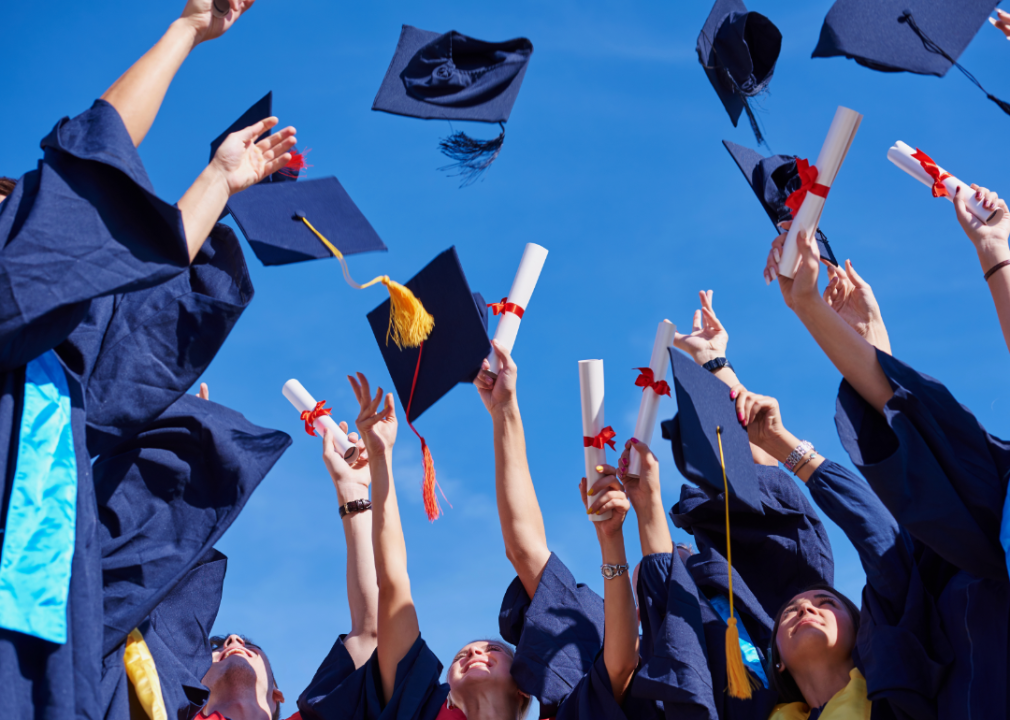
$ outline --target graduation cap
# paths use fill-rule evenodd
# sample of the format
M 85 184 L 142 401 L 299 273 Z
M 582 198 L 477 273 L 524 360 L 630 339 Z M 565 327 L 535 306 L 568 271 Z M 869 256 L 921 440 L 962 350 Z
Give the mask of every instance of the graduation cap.
M 295 166 L 291 165 L 230 198 L 227 207 L 255 253 L 264 265 L 276 265 L 333 257 L 339 261 L 346 282 L 358 290 L 380 283 L 386 286 L 393 301 L 390 312 L 388 335 L 398 346 L 416 347 L 425 339 L 433 324 L 432 317 L 410 292 L 387 276 L 380 276 L 360 285 L 354 281 L 345 260 L 346 255 L 388 249 L 335 176 L 298 181 L 299 170 L 305 167 L 303 158 Z M 272 115 L 272 93 L 267 93 L 211 144 L 211 158 L 228 135 Z
M 1006 113 L 1010 114 L 1010 105 L 987 92 L 977 79 L 956 61 L 998 4 L 998 0 L 965 0 L 955 3 L 932 0 L 837 0 L 825 18 L 819 40 L 812 57 L 844 56 L 874 70 L 886 72 L 909 72 L 943 77 L 952 66 L 956 67 Z
M 728 566 L 730 615 L 726 636 L 728 692 L 733 698 L 750 699 L 755 680 L 747 671 L 742 661 L 732 585 L 732 554 L 730 538 L 730 494 L 758 515 L 764 514 L 756 469 L 747 434 L 737 418 L 736 408 L 727 385 L 676 349 L 669 348 L 676 389 L 678 415 L 662 424 L 663 438 L 671 440 L 675 462 L 680 472 L 713 497 L 723 494 L 726 511 L 726 557 Z
M 797 156 L 775 155 L 765 158 L 760 153 L 724 139 L 723 143 L 750 185 L 765 211 L 777 229 L 780 223 L 793 218 L 792 210 L 785 204 L 791 194 L 799 189 L 802 183 L 797 167 Z M 816 237 L 821 257 L 837 267 L 838 263 L 824 233 L 818 227 Z
M 441 513 L 434 490 L 437 485 L 433 462 L 425 440 L 411 424 L 458 384 L 473 382 L 491 349 L 487 331 L 487 306 L 481 294 L 472 292 L 464 274 L 455 248 L 451 247 L 440 254 L 405 284 L 418 297 L 438 320 L 427 339 L 416 349 L 396 349 L 384 342 L 389 311 L 387 300 L 368 314 L 368 319 L 401 403 L 405 408 L 407 423 L 421 441 L 425 467 L 424 494 L 425 507 L 429 520 L 435 520 Z
M 697 49 L 699 60 L 731 119 L 735 127 L 742 112 L 746 112 L 758 143 L 765 142 L 748 100 L 766 89 L 771 79 L 781 48 L 782 36 L 776 26 L 765 16 L 748 10 L 740 0 L 717 0 L 711 11 L 697 40 Z
M 497 157 L 504 140 L 504 123 L 508 120 L 534 48 L 527 38 L 518 38 L 501 42 L 487 42 L 466 36 L 453 30 L 443 34 L 403 25 L 394 55 L 373 103 L 372 109 L 422 119 L 438 119 L 498 123 L 502 129 L 499 137 L 485 141 L 476 140 L 458 131 L 440 141 L 440 150 L 455 162 L 441 170 L 451 169 L 462 178 L 461 187 L 473 183 Z

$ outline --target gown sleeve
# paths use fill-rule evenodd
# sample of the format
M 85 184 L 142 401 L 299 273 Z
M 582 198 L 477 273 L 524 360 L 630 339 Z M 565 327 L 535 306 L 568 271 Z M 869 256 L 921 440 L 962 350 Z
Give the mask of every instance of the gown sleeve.
M 577 583 L 568 569 L 558 557 L 552 552 L 533 598 L 529 597 L 518 577 L 513 580 L 503 598 L 499 618 L 499 628 L 503 639 L 517 646 L 511 672 L 521 690 L 537 698 L 541 708 L 541 717 L 553 717 L 564 699 L 590 670 L 603 644 L 604 616 L 602 598 L 585 585 Z
M 11 196 L 0 204 L 0 371 L 17 368 L 61 343 L 86 314 L 90 299 L 160 284 L 183 271 L 190 263 L 181 214 L 176 207 L 157 198 L 134 146 L 116 109 L 99 99 L 89 110 L 74 118 L 62 120 L 42 142 L 44 156 L 37 168 L 22 177 Z
M 1010 444 L 989 435 L 970 411 L 961 405 L 941 383 L 878 351 L 877 358 L 895 393 L 881 415 L 871 408 L 846 381 L 841 384 L 836 407 L 836 423 L 842 444 L 881 501 L 909 533 L 953 565 L 979 577 L 1006 580 L 1008 576 L 1006 558 L 999 539 L 1002 510 L 1007 493 L 1007 477 L 1010 472 Z
M 869 699 L 886 702 L 898 717 L 912 719 L 937 717 L 936 698 L 953 657 L 940 621 L 928 575 L 942 570 L 943 561 L 929 550 L 918 545 L 898 524 L 866 483 L 836 463 L 826 460 L 810 478 L 807 485 L 815 502 L 846 534 L 859 553 L 866 577 L 856 650 L 857 662 L 866 678 Z
M 239 514 L 248 499 L 292 441 L 284 432 L 256 427 L 237 412 L 189 394 L 181 398 L 143 432 L 98 460 L 92 468 L 99 511 L 104 611 L 104 655 L 119 645 L 133 628 L 139 625 L 214 545 Z
M 634 696 L 629 689 L 623 702 L 619 704 L 614 695 L 602 650 L 598 655 L 589 672 L 578 683 L 574 689 L 561 704 L 555 720 L 656 720 L 664 716 L 656 703 Z

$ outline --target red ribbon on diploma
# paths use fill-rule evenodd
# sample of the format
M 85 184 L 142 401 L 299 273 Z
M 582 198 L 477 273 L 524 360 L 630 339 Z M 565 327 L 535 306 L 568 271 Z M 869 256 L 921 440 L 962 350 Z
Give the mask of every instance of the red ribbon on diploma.
M 655 381 L 654 374 L 651 368 L 647 367 L 634 368 L 639 370 L 640 374 L 636 380 L 635 385 L 643 388 L 643 393 L 647 388 L 652 388 L 657 395 L 662 395 L 671 396 L 671 388 L 665 380 Z
M 613 438 L 616 437 L 616 433 L 611 426 L 607 426 L 600 431 L 595 437 L 588 437 L 584 436 L 584 448 L 593 447 L 603 449 L 605 445 L 609 445 L 611 449 L 616 450 L 616 446 Z
M 927 174 L 933 179 L 932 192 L 933 197 L 936 198 L 949 196 L 949 192 L 943 183 L 945 179 L 952 177 L 949 173 L 942 172 L 931 158 L 927 154 L 916 148 L 916 152 L 911 155 L 913 159 L 918 160 L 920 164 Z
M 515 303 L 507 303 L 507 296 L 498 303 L 490 303 L 486 306 L 491 309 L 494 316 L 508 312 L 511 312 L 521 319 L 524 313 L 524 309 Z
M 316 403 L 315 408 L 310 411 L 308 410 L 301 412 L 300 417 L 305 423 L 305 429 L 308 434 L 312 436 L 317 436 L 313 424 L 315 420 L 322 416 L 329 416 L 333 410 L 323 407 L 327 401 L 323 400 Z
M 801 186 L 786 199 L 785 205 L 790 208 L 795 218 L 808 192 L 823 198 L 827 198 L 830 187 L 816 183 L 818 172 L 816 166 L 811 166 L 806 159 L 798 158 L 796 162 L 797 172 L 801 180 Z

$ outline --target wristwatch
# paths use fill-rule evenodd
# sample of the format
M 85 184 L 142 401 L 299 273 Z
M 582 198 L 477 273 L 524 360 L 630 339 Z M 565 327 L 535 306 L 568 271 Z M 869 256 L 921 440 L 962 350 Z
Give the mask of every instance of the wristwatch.
M 340 506 L 339 511 L 341 519 L 348 514 L 372 509 L 372 505 L 371 501 L 367 499 L 357 499 Z
M 601 573 L 604 579 L 609 580 L 615 579 L 623 574 L 627 571 L 629 566 L 626 564 L 605 564 L 607 563 L 601 565 Z
M 715 358 L 703 364 L 702 368 L 710 372 L 714 372 L 727 366 L 732 371 L 733 367 L 728 359 L 724 356 Z

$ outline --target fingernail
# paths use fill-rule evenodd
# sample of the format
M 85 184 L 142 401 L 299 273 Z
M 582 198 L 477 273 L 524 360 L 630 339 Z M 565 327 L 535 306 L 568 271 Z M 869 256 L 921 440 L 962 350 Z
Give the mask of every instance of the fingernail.
M 738 420 L 742 422 L 744 419 L 744 417 L 742 413 L 738 412 L 737 414 L 738 416 Z
M 773 250 L 773 258 L 774 256 L 776 263 L 781 262 L 781 254 L 780 252 L 777 248 Z
M 732 391 L 731 392 L 731 399 L 735 399 L 737 397 L 738 391 L 734 390 Z
M 632 444 L 636 444 L 640 442 L 637 438 L 632 437 L 631 440 Z
M 587 510 L 587 515 L 592 515 L 593 513 L 593 511 L 591 510 Z
M 595 491 L 591 489 L 587 491 L 587 496 L 593 496 L 595 493 Z
M 601 465 L 597 465 L 595 468 L 597 472 L 603 472 L 603 466 Z

